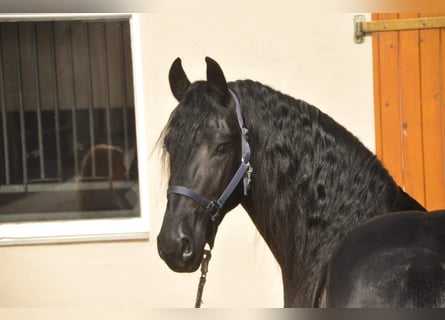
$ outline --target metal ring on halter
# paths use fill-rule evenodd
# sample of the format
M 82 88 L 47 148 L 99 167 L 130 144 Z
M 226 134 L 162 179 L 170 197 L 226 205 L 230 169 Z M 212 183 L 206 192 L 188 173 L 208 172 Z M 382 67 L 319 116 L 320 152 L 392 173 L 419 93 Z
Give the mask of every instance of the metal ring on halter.
M 207 213 L 209 214 L 212 221 L 212 222 L 216 223 L 219 216 L 220 210 L 222 206 L 217 200 L 212 200 L 207 207 Z

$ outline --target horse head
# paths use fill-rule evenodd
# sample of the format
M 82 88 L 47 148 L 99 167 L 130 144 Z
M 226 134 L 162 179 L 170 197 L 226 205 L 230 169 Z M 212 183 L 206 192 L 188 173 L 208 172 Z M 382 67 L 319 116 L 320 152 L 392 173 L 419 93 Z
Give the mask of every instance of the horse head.
M 224 215 L 231 209 L 238 204 L 242 195 L 242 183 L 231 178 L 237 173 L 242 155 L 242 135 L 236 114 L 237 98 L 229 89 L 221 68 L 214 60 L 206 57 L 207 69 L 207 81 L 189 82 L 178 57 L 172 65 L 169 74 L 169 81 L 172 92 L 179 103 L 172 113 L 165 129 L 163 141 L 165 150 L 169 160 L 169 179 L 168 200 L 163 222 L 158 238 L 158 252 L 172 270 L 179 272 L 194 272 L 199 266 L 206 243 L 213 245 L 216 229 Z M 224 201 L 219 201 L 231 183 L 233 189 Z

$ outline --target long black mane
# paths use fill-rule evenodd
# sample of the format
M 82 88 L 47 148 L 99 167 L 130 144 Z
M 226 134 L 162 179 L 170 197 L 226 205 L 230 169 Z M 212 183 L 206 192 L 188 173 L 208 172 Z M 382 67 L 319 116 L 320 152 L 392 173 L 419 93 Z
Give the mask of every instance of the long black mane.
M 413 209 L 424 210 L 422 206 L 400 189 L 378 159 L 353 135 L 327 115 L 308 103 L 293 98 L 260 83 L 248 79 L 228 83 L 229 88 L 234 91 L 240 101 L 243 117 L 249 132 L 249 140 L 252 151 L 251 163 L 254 169 L 250 196 L 239 199 L 250 216 L 282 268 L 285 298 L 285 306 L 311 306 L 317 298 L 317 286 L 324 267 L 341 239 L 356 226 L 376 215 L 388 212 Z M 213 105 L 213 94 L 205 82 L 195 82 L 189 87 L 186 98 L 194 101 L 184 101 L 183 105 L 175 109 L 162 135 L 169 150 L 175 150 L 169 163 L 186 162 L 194 145 L 199 139 L 206 122 L 221 109 Z
M 424 209 L 421 205 L 411 198 L 400 189 L 378 159 L 353 135 L 327 115 L 308 103 L 281 93 L 257 82 L 246 80 L 228 84 L 239 95 L 246 124 L 250 131 L 250 140 L 253 152 L 252 159 L 254 170 L 252 197 L 256 203 L 250 204 L 255 207 L 256 216 L 252 217 L 257 227 L 269 244 L 276 244 L 277 248 L 271 248 L 282 268 L 290 270 L 289 277 L 299 277 L 292 281 L 298 287 L 314 283 L 306 280 L 319 276 L 321 267 L 326 261 L 339 241 L 355 226 L 376 215 L 402 209 Z

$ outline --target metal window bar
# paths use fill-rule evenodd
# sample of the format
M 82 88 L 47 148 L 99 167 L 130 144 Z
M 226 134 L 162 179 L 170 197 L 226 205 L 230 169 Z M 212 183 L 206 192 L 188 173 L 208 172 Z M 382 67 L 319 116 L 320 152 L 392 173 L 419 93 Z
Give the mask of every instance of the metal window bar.
M 108 44 L 106 31 L 106 25 L 104 22 L 101 24 L 103 28 L 103 37 L 105 54 L 105 58 L 103 61 L 103 65 L 105 73 L 104 85 L 105 87 L 105 102 L 106 122 L 106 126 L 107 142 L 108 146 L 112 146 L 111 127 L 110 104 L 110 96 L 109 73 L 109 67 L 108 69 L 109 61 Z M 111 188 L 111 183 L 113 179 L 113 169 L 112 152 L 111 148 L 108 148 L 107 151 L 108 175 L 108 179 L 110 183 Z
M 73 51 L 73 40 L 72 29 L 72 25 L 70 22 L 69 27 L 69 39 L 70 37 L 69 44 L 70 44 L 69 49 L 69 56 L 71 64 L 71 83 L 72 87 L 71 104 L 72 125 L 73 137 L 73 148 L 74 166 L 74 170 L 76 177 L 79 173 L 79 159 L 77 141 L 78 141 L 77 122 L 77 103 L 76 92 L 75 75 L 75 71 Z
M 55 123 L 56 139 L 56 147 L 57 169 L 57 177 L 58 181 L 62 181 L 63 179 L 62 159 L 61 152 L 60 126 L 59 97 L 58 92 L 59 90 L 57 82 L 57 71 L 58 65 L 56 52 L 55 45 L 55 32 L 54 21 L 51 25 L 50 31 L 51 35 L 50 48 L 51 61 L 54 61 L 54 64 L 51 64 L 50 68 L 51 68 L 53 79 L 53 84 L 54 100 L 55 110 L 54 108 L 55 115 L 54 119 Z
M 90 148 L 93 148 L 95 145 L 95 135 L 94 112 L 94 101 L 92 79 L 92 65 L 91 52 L 89 30 L 89 26 L 88 22 L 85 29 L 86 35 L 87 52 L 88 66 L 89 66 L 88 71 L 88 76 L 89 104 L 88 108 L 89 112 L 89 118 L 90 140 Z M 91 155 L 92 177 L 96 177 L 96 159 L 95 152 L 92 152 Z
M 3 50 L 4 49 L 0 48 L 0 90 L 2 109 L 2 120 L 4 148 L 4 154 L 5 184 L 8 185 L 11 183 L 10 178 L 9 151 L 8 143 L 9 142 L 8 135 L 7 115 L 6 108 L 6 103 L 4 73 L 3 54 Z M 0 43 L 2 43 L 2 27 L 0 24 Z
M 43 133 L 42 120 L 41 95 L 41 89 L 39 77 L 40 77 L 39 57 L 38 48 L 37 50 L 38 44 L 37 27 L 36 23 L 33 23 L 33 41 L 32 46 L 33 54 L 34 74 L 34 78 L 36 94 L 36 111 L 37 117 L 38 139 L 39 156 L 40 172 L 40 178 L 45 180 L 46 176 L 45 172 L 44 153 Z
M 25 116 L 23 94 L 23 80 L 21 56 L 22 56 L 21 52 L 21 48 L 20 39 L 21 41 L 20 33 L 19 24 L 16 24 L 17 53 L 17 59 L 18 81 L 18 92 L 20 120 L 20 129 L 21 143 L 22 163 L 22 167 L 23 183 L 25 191 L 28 183 L 27 153 L 26 140 L 26 134 L 25 127 L 26 125 L 25 120 Z

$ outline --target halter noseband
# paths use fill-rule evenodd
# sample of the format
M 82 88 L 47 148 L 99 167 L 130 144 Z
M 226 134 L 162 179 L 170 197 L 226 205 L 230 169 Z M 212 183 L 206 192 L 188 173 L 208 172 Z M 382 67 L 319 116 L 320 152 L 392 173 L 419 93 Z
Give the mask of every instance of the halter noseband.
M 243 117 L 242 117 L 240 104 L 238 98 L 230 88 L 229 90 L 235 102 L 235 106 L 238 123 L 241 131 L 241 143 L 242 153 L 241 164 L 231 180 L 221 195 L 217 200 L 210 200 L 196 192 L 184 186 L 170 186 L 167 190 L 167 196 L 171 194 L 176 194 L 185 196 L 193 200 L 206 209 L 206 211 L 210 216 L 211 220 L 215 226 L 218 224 L 220 216 L 219 216 L 221 207 L 222 208 L 229 197 L 235 190 L 241 180 L 243 180 L 244 190 L 244 195 L 247 195 L 251 180 L 252 168 L 250 164 L 251 151 L 248 141 L 248 130 L 244 125 Z M 211 247 L 214 245 L 209 243 Z

